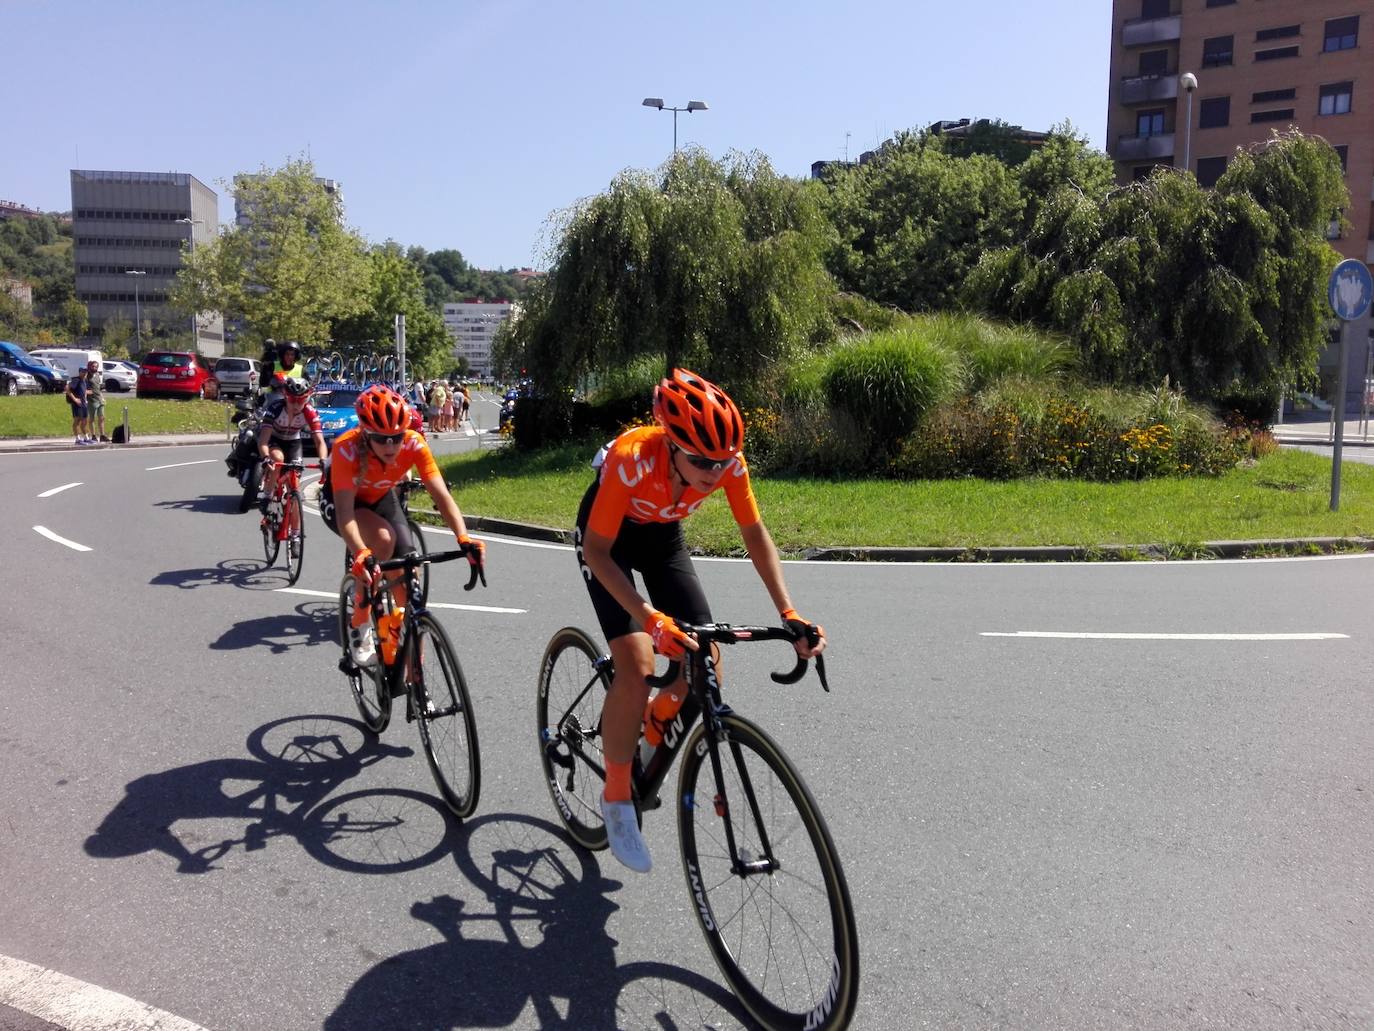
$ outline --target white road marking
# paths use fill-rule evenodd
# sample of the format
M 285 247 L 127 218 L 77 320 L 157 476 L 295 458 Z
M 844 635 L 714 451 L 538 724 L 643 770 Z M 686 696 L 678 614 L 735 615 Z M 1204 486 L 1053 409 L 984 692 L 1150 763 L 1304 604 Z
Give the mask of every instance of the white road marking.
M 37 495 L 37 498 L 47 498 L 74 487 L 82 485 L 82 481 L 79 481 L 52 488 Z
M 1349 635 L 1338 633 L 1149 633 L 1111 632 L 1015 631 L 1011 632 L 981 632 L 979 636 L 996 637 L 1069 639 L 1122 640 L 1231 641 L 1306 641 L 1348 639 Z
M 32 528 L 41 535 L 55 542 L 63 545 L 79 552 L 87 552 L 92 550 L 91 548 L 60 536 L 42 525 L 37 525 Z
M 501 614 L 526 614 L 528 610 L 517 608 L 512 608 L 432 602 L 427 607 L 432 608 L 450 609 Z M 337 599 L 338 593 L 291 587 L 275 589 L 279 593 L 291 593 L 305 596 Z
M 56 971 L 0 954 L 0 1003 L 61 1027 L 89 1031 L 117 1031 L 134 1028 L 155 1028 L 159 1031 L 205 1031 L 203 1026 L 118 993 L 75 979 Z
M 152 467 L 147 467 L 144 471 L 155 471 L 172 468 L 202 464 L 209 464 L 218 461 L 218 459 L 208 459 L 206 460 L 200 460 L 189 462 L 184 462 Z

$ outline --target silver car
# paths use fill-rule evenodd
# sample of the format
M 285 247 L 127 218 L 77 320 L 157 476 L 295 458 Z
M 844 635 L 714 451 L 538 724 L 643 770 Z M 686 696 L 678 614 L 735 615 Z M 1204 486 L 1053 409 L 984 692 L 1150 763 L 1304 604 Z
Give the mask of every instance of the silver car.
M 15 396 L 25 393 L 37 394 L 42 392 L 42 388 L 34 376 L 27 372 L 14 368 L 0 367 L 0 393 L 10 396 Z
M 104 388 L 108 391 L 120 391 L 125 392 L 135 390 L 137 379 L 136 370 L 130 368 L 126 363 L 120 361 L 106 360 L 102 362 L 102 376 Z
M 258 389 L 259 381 L 259 361 L 251 358 L 225 356 L 218 359 L 213 368 L 214 377 L 218 382 L 221 397 L 238 395 L 248 396 Z

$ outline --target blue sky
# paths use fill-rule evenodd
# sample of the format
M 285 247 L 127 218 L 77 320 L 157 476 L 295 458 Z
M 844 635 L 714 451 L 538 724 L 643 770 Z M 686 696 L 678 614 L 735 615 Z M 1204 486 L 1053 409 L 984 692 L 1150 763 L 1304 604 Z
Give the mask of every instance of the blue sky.
M 1106 0 L 986 0 L 979 4 L 891 0 L 649 3 L 464 0 L 169 2 L 86 0 L 0 0 L 8 100 L 0 140 L 0 197 L 52 211 L 70 208 L 69 168 L 188 171 L 219 192 L 222 222 L 232 218 L 232 202 L 220 180 L 308 152 L 320 174 L 342 182 L 348 222 L 369 240 L 457 248 L 480 268 L 543 265 L 549 215 L 605 188 L 618 170 L 655 167 L 672 152 L 673 115 L 640 106 L 644 96 L 661 97 L 670 105 L 706 100 L 709 112 L 678 116 L 679 144 L 694 143 L 718 157 L 732 150 L 761 150 L 782 173 L 801 176 L 817 158 L 856 154 L 898 131 L 943 118 L 994 117 L 1039 130 L 1068 118 L 1099 149 L 1105 136 L 1111 4 Z

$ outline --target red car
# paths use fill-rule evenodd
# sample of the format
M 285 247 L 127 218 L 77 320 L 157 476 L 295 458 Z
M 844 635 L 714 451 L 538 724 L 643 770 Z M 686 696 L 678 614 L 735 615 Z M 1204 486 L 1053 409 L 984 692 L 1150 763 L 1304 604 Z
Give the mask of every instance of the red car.
M 186 352 L 157 351 L 148 353 L 141 361 L 136 386 L 136 396 L 140 398 L 161 395 L 213 399 L 218 396 L 218 384 L 204 359 L 198 353 Z

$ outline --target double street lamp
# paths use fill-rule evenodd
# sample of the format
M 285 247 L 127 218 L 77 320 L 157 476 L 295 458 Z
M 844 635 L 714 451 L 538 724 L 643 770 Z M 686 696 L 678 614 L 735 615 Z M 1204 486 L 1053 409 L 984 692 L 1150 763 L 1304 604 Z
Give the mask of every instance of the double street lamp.
M 134 279 L 136 310 L 136 348 L 140 355 L 142 354 L 141 343 L 141 312 L 139 294 L 139 278 Z M 140 270 L 126 270 L 125 274 L 130 276 L 139 277 L 146 275 L 146 271 Z
M 683 111 L 690 113 L 697 111 L 705 111 L 709 109 L 707 103 L 697 100 L 692 100 L 684 107 L 665 106 L 664 101 L 660 98 L 645 98 L 642 102 L 643 106 L 655 108 L 660 111 L 667 110 L 673 112 L 673 149 L 675 155 L 678 149 L 677 140 L 677 113 Z

